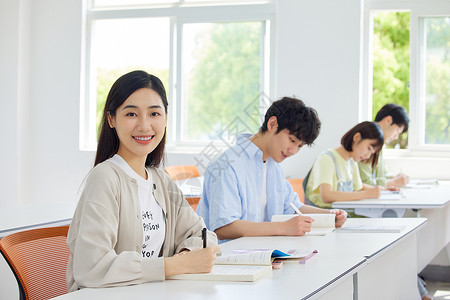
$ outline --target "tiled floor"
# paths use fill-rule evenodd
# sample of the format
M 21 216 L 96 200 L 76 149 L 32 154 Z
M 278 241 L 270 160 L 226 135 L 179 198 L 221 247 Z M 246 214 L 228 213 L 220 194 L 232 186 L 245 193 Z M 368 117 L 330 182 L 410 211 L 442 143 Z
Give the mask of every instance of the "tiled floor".
M 450 282 L 444 282 L 426 281 L 426 287 L 428 291 L 430 296 L 432 296 L 434 300 L 441 300 L 445 299 L 445 300 L 449 299 L 450 300 Z

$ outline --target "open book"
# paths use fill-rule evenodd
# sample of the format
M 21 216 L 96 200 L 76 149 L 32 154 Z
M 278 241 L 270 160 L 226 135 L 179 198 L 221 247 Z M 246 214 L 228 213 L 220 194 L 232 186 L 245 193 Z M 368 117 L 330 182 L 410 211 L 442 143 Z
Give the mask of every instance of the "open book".
M 303 214 L 303 216 L 308 216 L 314 219 L 312 226 L 311 231 L 306 233 L 306 235 L 327 235 L 335 230 L 335 214 Z M 271 221 L 274 222 L 283 222 L 288 220 L 294 217 L 299 216 L 298 214 L 291 214 L 289 215 L 273 215 Z
M 300 263 L 304 263 L 314 256 L 317 252 L 316 250 L 302 249 L 293 249 L 285 251 L 274 249 L 235 249 L 231 254 L 226 256 L 218 257 L 215 262 L 216 265 L 263 265 L 271 265 L 274 260 L 282 260 L 285 262 Z
M 235 250 L 229 255 L 216 258 L 214 265 L 210 273 L 184 274 L 171 276 L 167 279 L 203 280 L 216 281 L 255 281 L 267 274 L 271 272 L 272 266 L 272 262 L 276 259 L 282 259 L 286 262 L 304 263 L 318 252 L 300 249 L 296 249 L 283 252 L 283 251 L 271 249 L 246 249 L 244 250 Z

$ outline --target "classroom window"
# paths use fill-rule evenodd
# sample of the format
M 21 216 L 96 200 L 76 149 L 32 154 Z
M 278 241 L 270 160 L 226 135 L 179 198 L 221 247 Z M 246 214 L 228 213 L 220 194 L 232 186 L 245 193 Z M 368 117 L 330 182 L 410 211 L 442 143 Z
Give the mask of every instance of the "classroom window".
M 197 146 L 204 147 L 211 141 L 218 141 L 220 145 L 227 145 L 231 134 L 257 131 L 269 94 L 272 39 L 270 31 L 275 8 L 273 3 L 240 4 L 236 2 L 221 4 L 216 1 L 196 1 L 195 6 L 177 1 L 136 0 L 130 1 L 92 0 L 87 8 L 86 25 L 85 90 L 81 107 L 81 120 L 80 149 L 95 150 L 98 127 L 107 94 L 113 82 L 122 75 L 132 70 L 141 69 L 157 76 L 163 81 L 169 100 L 168 140 L 169 146 Z M 175 6 L 160 6 L 169 2 L 180 2 Z
M 424 107 L 423 111 L 422 120 L 424 124 L 424 131 L 421 137 L 421 141 L 426 144 L 450 144 L 450 41 L 450 17 L 426 17 L 420 19 L 421 32 L 420 41 L 420 53 L 421 63 L 420 67 L 421 71 L 420 84 L 423 88 L 421 95 Z
M 93 23 L 93 28 L 92 33 L 94 38 L 91 50 L 91 86 L 93 91 L 97 94 L 93 97 L 96 103 L 96 127 L 98 131 L 100 121 L 108 92 L 115 80 L 122 75 L 130 71 L 140 69 L 151 73 L 159 77 L 166 86 L 168 85 L 169 55 L 169 38 L 170 20 L 167 18 L 151 18 L 147 19 L 130 19 L 108 20 L 98 20 Z
M 372 121 L 381 107 L 389 103 L 394 103 L 403 106 L 408 112 L 409 108 L 409 97 L 410 49 L 410 42 L 409 38 L 410 30 L 410 16 L 409 12 L 375 12 L 373 15 L 373 33 L 372 37 L 373 59 L 372 116 Z M 405 149 L 408 144 L 408 133 L 402 135 L 396 140 L 387 145 L 388 148 L 398 148 Z
M 392 102 L 403 106 L 408 111 L 410 119 L 410 126 L 407 134 L 403 134 L 400 139 L 390 144 L 387 148 L 402 149 L 408 149 L 411 154 L 423 156 L 432 155 L 447 156 L 450 148 L 450 83 L 450 4 L 444 1 L 431 5 L 427 1 L 419 0 L 413 5 L 407 2 L 399 1 L 390 2 L 388 7 L 376 0 L 368 0 L 368 18 L 365 18 L 367 39 L 366 64 L 368 70 L 365 74 L 366 78 L 367 105 L 363 103 L 363 118 L 373 119 L 378 111 L 384 104 Z
M 188 141 L 197 140 L 218 140 L 222 138 L 224 129 L 234 122 L 236 118 L 240 117 L 239 125 L 243 128 L 239 131 L 254 132 L 258 130 L 259 118 L 254 121 L 250 116 L 257 114 L 259 106 L 259 94 L 261 90 L 261 59 L 263 55 L 261 48 L 264 42 L 264 22 L 231 22 L 229 23 L 216 23 L 184 24 L 183 29 L 183 75 L 182 82 L 183 88 L 182 101 L 183 105 L 181 126 L 182 140 Z M 242 114 L 245 107 L 250 115 Z

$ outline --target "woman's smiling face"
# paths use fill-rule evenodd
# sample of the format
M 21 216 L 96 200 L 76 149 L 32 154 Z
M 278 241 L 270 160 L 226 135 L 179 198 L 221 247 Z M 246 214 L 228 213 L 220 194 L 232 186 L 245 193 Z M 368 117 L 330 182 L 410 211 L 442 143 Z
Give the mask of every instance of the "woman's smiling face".
M 118 154 L 127 161 L 137 158 L 145 159 L 159 144 L 164 136 L 166 124 L 166 115 L 161 97 L 153 90 L 149 88 L 142 88 L 137 90 L 127 98 L 125 102 L 117 109 L 114 116 L 108 115 L 108 121 L 110 126 L 115 129 L 120 142 L 119 147 Z

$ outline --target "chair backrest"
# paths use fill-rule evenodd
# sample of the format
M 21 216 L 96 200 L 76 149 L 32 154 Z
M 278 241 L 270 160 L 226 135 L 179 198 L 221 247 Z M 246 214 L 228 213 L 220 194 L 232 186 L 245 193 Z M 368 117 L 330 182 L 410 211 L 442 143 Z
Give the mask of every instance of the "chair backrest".
M 166 173 L 170 176 L 172 180 L 176 181 L 177 180 L 182 180 L 194 177 L 199 177 L 200 175 L 199 171 L 195 165 L 180 165 L 176 166 L 169 166 L 165 168 Z
M 201 197 L 195 197 L 191 198 L 186 198 L 187 201 L 190 205 L 195 212 L 199 204 L 200 198 Z
M 15 233 L 5 237 L 0 240 L 0 250 L 11 268 L 18 282 L 20 291 L 21 299 L 34 300 L 49 299 L 64 294 L 68 292 L 66 281 L 66 272 L 70 251 L 66 243 L 67 233 L 70 225 L 64 226 L 33 229 Z
M 299 198 L 302 203 L 305 203 L 305 199 L 303 186 L 302 186 L 304 178 L 296 178 L 294 179 L 287 179 L 287 180 L 291 185 L 294 191 L 295 192 L 297 193 Z

